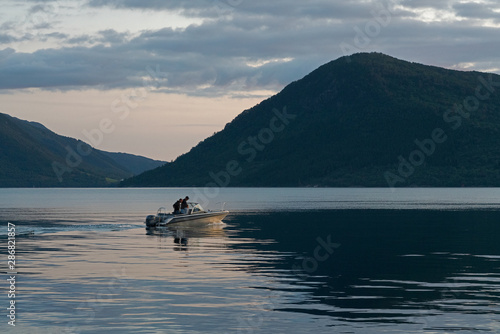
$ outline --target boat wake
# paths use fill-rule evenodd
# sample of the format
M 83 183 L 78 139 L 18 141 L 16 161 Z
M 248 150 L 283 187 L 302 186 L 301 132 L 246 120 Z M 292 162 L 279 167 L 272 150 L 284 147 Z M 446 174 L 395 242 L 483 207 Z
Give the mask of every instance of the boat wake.
M 32 224 L 26 224 L 13 222 L 16 227 L 16 237 L 32 237 L 37 235 L 67 232 L 106 232 L 127 230 L 137 228 L 142 228 L 142 225 L 138 224 L 137 225 L 131 224 L 111 224 L 107 223 L 99 224 L 52 224 L 48 223 Z M 7 237 L 7 229 L 4 231 L 0 231 L 0 237 Z

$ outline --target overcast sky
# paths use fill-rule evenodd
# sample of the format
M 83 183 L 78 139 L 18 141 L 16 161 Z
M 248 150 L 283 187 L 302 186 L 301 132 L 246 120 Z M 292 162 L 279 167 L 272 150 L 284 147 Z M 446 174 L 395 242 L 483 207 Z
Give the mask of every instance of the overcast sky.
M 350 53 L 377 51 L 405 60 L 463 70 L 476 70 L 500 73 L 500 2 L 477 0 L 363 0 L 265 0 L 99 0 L 17 1 L 3 0 L 0 16 L 0 111 L 21 118 L 40 122 L 60 134 L 82 139 L 101 149 L 133 153 L 164 160 L 174 159 L 214 132 L 220 130 L 239 113 L 281 90 L 287 84 L 302 77 L 322 64 Z M 103 119 L 110 119 L 113 126 L 100 137 L 95 134 Z

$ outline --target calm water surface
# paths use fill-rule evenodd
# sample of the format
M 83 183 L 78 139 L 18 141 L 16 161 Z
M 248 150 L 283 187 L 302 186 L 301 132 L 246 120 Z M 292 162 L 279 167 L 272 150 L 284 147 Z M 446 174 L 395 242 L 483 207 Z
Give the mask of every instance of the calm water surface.
M 500 189 L 293 189 L 251 189 L 247 188 L 209 189 L 170 188 L 166 189 L 0 189 L 0 237 L 6 245 L 7 221 L 16 224 L 16 328 L 7 325 L 8 285 L 1 286 L 0 304 L 4 310 L 0 321 L 0 333 L 500 333 Z M 222 223 L 195 228 L 183 227 L 145 230 L 144 217 L 164 205 L 171 210 L 171 203 L 186 195 L 215 210 L 224 202 L 231 213 Z M 6 247 L 2 247 L 2 275 L 7 271 Z

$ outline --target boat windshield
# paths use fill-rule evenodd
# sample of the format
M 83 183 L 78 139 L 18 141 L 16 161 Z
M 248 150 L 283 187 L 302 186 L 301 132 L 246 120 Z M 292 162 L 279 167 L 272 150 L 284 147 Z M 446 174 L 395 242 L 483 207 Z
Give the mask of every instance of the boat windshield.
M 189 208 L 191 208 L 193 213 L 196 212 L 201 212 L 205 211 L 201 206 L 199 203 L 192 202 L 188 202 Z

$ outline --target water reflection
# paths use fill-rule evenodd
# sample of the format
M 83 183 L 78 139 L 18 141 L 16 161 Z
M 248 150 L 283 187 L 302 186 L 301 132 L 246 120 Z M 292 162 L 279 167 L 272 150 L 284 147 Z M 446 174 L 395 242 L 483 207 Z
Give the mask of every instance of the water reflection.
M 152 227 L 146 227 L 146 235 L 150 237 L 155 237 L 159 243 L 164 243 L 166 239 L 173 239 L 173 251 L 189 251 L 189 244 L 210 244 L 213 248 L 216 244 L 225 249 L 227 240 L 227 236 L 224 229 L 226 225 L 222 222 L 218 223 L 204 224 L 182 224 L 182 223 L 164 226 Z
M 353 211 L 333 211 L 317 213 L 274 213 L 252 217 L 253 223 L 247 223 L 247 217 L 233 221 L 244 238 L 253 239 L 255 250 L 271 252 L 281 255 L 243 267 L 250 273 L 273 277 L 286 285 L 258 287 L 284 292 L 285 299 L 273 310 L 293 314 L 299 314 L 328 319 L 331 326 L 342 323 L 391 324 L 407 330 L 451 331 L 462 330 L 489 330 L 485 324 L 500 320 L 500 251 L 497 238 L 500 233 L 500 211 L 463 212 L 453 211 L 426 211 L 357 210 Z M 230 248 L 247 249 L 248 245 L 232 244 Z M 294 291 L 293 298 L 286 299 L 286 292 Z M 273 243 L 259 243 L 270 238 L 275 239 Z M 256 225 L 260 228 L 247 228 Z
M 192 247 L 199 249 L 200 245 L 214 244 L 233 253 L 229 262 L 220 268 L 225 271 L 240 271 L 266 278 L 265 284 L 252 283 L 251 289 L 268 292 L 274 299 L 269 311 L 296 315 L 318 317 L 333 325 L 341 323 L 391 324 L 402 326 L 408 330 L 418 329 L 437 330 L 450 330 L 460 328 L 467 331 L 467 326 L 450 326 L 442 317 L 461 316 L 470 313 L 496 319 L 499 313 L 497 306 L 500 296 L 499 250 L 496 241 L 498 212 L 460 212 L 442 211 L 422 212 L 365 210 L 361 211 L 300 212 L 233 215 L 228 225 L 191 228 L 177 226 L 146 231 L 149 236 L 172 239 L 173 251 L 187 251 Z M 483 329 L 484 318 L 476 316 L 472 328 Z
M 329 210 L 325 211 L 243 213 L 229 215 L 225 223 L 193 227 L 177 225 L 145 230 L 140 218 L 121 221 L 112 228 L 104 224 L 92 224 L 92 228 L 79 228 L 85 223 L 38 226 L 35 221 L 30 224 L 41 231 L 29 236 L 19 236 L 21 292 L 19 296 L 23 312 L 23 330 L 45 329 L 50 333 L 63 333 L 69 327 L 77 332 L 138 333 L 287 333 L 291 332 L 340 333 L 377 333 L 387 331 L 406 333 L 494 332 L 500 318 L 500 248 L 498 244 L 500 211 Z

